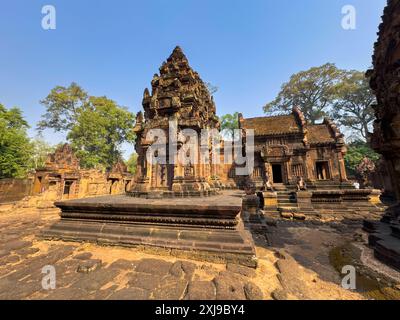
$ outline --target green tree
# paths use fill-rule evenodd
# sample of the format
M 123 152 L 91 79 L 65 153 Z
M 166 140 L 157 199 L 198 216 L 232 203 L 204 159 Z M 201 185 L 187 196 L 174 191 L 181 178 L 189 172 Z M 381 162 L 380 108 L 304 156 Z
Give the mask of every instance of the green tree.
M 76 121 L 69 132 L 67 137 L 80 160 L 82 167 L 87 168 L 103 168 L 110 169 L 121 157 L 121 152 L 120 147 L 125 142 L 133 143 L 135 136 L 132 129 L 134 125 L 134 115 L 125 108 L 117 105 L 114 101 L 104 97 L 89 97 L 89 107 L 83 109 L 79 111 Z
M 353 70 L 347 72 L 338 87 L 338 97 L 332 110 L 332 117 L 336 120 L 338 124 L 351 130 L 356 138 L 360 138 L 366 141 L 374 119 L 374 112 L 372 105 L 375 101 L 375 97 L 370 88 L 368 79 L 365 77 L 365 73 Z
M 32 145 L 31 166 L 31 168 L 35 169 L 42 168 L 45 166 L 46 159 L 49 154 L 54 152 L 56 148 L 56 147 L 51 145 L 45 141 L 43 137 L 40 135 L 31 140 Z
M 137 170 L 137 161 L 138 157 L 137 153 L 132 153 L 130 157 L 127 162 L 128 172 L 129 172 L 134 175 L 136 174 Z
M 20 178 L 24 177 L 29 169 L 30 154 L 32 150 L 32 146 L 26 132 L 29 127 L 22 115 L 20 108 L 12 108 L 8 110 L 0 103 L 0 178 Z
M 347 153 L 345 156 L 345 161 L 346 167 L 350 173 L 355 174 L 356 168 L 363 160 L 366 157 L 376 163 L 380 158 L 379 154 L 372 150 L 365 141 L 358 140 L 349 144 Z
M 81 111 L 89 107 L 89 96 L 80 86 L 73 82 L 69 87 L 57 86 L 53 88 L 47 97 L 40 102 L 46 109 L 46 113 L 42 116 L 42 120 L 38 123 L 37 128 L 40 131 L 50 128 L 57 132 L 68 131 L 75 125 L 78 119 L 77 119 Z
M 313 124 L 328 115 L 328 109 L 336 99 L 338 86 L 343 76 L 343 72 L 333 64 L 328 63 L 319 67 L 314 67 L 306 71 L 300 72 L 291 76 L 289 82 L 283 84 L 277 98 L 264 106 L 264 112 L 271 115 L 282 114 L 290 112 L 295 105 L 302 110 L 306 119 Z
M 220 120 L 221 126 L 221 130 L 223 131 L 223 135 L 227 137 L 229 139 L 233 140 L 236 138 L 235 134 L 235 130 L 239 129 L 238 115 L 238 111 L 233 114 L 228 114 L 221 116 Z
M 88 95 L 81 87 L 73 82 L 68 88 L 58 86 L 52 90 L 48 96 L 41 103 L 46 107 L 46 111 L 38 125 L 38 131 L 49 128 L 58 131 L 63 131 L 67 133 L 67 139 L 70 143 L 80 161 L 82 168 L 100 168 L 107 169 L 112 167 L 121 157 L 121 145 L 125 142 L 133 143 L 135 136 L 132 129 L 134 125 L 134 115 L 124 107 L 120 106 L 114 101 L 105 97 L 97 97 Z

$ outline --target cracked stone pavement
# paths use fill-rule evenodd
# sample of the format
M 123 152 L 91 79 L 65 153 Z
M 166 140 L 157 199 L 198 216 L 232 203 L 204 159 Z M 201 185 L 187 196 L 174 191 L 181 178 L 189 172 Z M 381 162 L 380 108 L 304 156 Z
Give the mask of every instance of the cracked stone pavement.
M 0 299 L 52 299 L 57 300 L 80 299 L 105 299 L 120 300 L 161 299 L 225 300 L 294 299 L 363 299 L 360 295 L 343 289 L 333 282 L 320 279 L 316 273 L 303 267 L 287 253 L 276 251 L 261 244 L 256 247 L 259 265 L 256 270 L 232 264 L 221 264 L 204 262 L 169 256 L 155 255 L 132 248 L 104 247 L 87 243 L 73 243 L 40 240 L 36 236 L 41 229 L 59 218 L 57 209 L 42 209 L 20 208 L 0 213 Z M 56 289 L 44 290 L 41 283 L 46 275 L 42 272 L 44 266 L 54 266 L 56 274 Z

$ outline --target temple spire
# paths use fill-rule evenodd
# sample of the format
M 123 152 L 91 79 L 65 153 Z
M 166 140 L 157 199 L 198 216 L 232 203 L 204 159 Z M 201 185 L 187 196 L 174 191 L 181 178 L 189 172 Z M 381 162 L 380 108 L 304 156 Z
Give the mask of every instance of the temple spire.
M 184 60 L 188 60 L 187 59 L 180 46 L 176 46 L 168 59 L 168 61 Z

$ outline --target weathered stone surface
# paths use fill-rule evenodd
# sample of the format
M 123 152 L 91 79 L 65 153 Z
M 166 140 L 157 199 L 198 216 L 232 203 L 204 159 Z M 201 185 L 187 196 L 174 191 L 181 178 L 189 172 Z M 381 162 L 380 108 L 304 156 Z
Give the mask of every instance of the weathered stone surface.
M 216 296 L 217 300 L 245 300 L 246 298 L 244 291 L 244 282 L 240 281 L 235 277 L 230 277 L 226 275 L 219 275 L 213 279 L 216 289 Z
M 145 300 L 149 299 L 150 294 L 147 290 L 140 288 L 130 287 L 132 288 L 127 288 L 117 291 L 110 296 L 109 296 L 107 300 Z
M 281 259 L 276 262 L 276 266 L 280 273 L 276 276 L 284 289 L 284 290 L 301 299 L 312 299 L 312 290 L 311 290 L 305 286 L 303 281 L 299 279 L 297 275 L 301 272 L 297 263 L 292 257 L 286 257 L 286 259 Z
M 245 295 L 248 300 L 262 300 L 263 298 L 263 294 L 260 288 L 253 283 L 251 282 L 249 282 L 245 284 L 244 289 Z
M 109 268 L 114 268 L 128 270 L 133 270 L 135 267 L 137 263 L 136 261 L 131 261 L 123 259 L 119 259 L 110 264 Z
M 9 255 L 4 257 L 0 259 L 0 262 L 3 264 L 11 264 L 19 262 L 20 260 L 19 256 L 14 254 L 15 255 Z
M 77 269 L 77 272 L 82 273 L 87 273 L 92 272 L 100 268 L 102 264 L 102 261 L 97 259 L 92 259 L 88 260 L 85 260 L 80 263 Z
M 9 254 L 9 250 L 0 249 L 0 258 L 1 258 L 8 255 Z
M 113 281 L 115 277 L 119 274 L 118 270 L 112 269 L 101 269 L 88 273 L 90 274 L 83 274 L 73 283 L 72 287 L 82 289 L 88 292 L 91 292 L 99 290 L 105 285 Z
M 61 288 L 69 286 L 80 280 L 82 280 L 86 274 L 76 272 L 76 266 L 75 269 L 74 268 L 73 272 L 63 273 L 58 273 L 57 276 L 56 280 L 57 282 L 57 288 Z
M 171 267 L 169 272 L 173 275 L 179 278 L 179 277 L 183 277 L 189 281 L 192 277 L 197 266 L 193 263 L 186 261 L 176 261 Z
M 113 294 L 117 291 L 118 291 L 119 286 L 117 285 L 111 285 L 113 286 L 109 287 L 106 289 L 97 290 L 97 291 L 91 294 L 90 298 L 94 300 L 106 300 Z
M 179 279 L 179 280 L 173 277 L 169 278 L 165 278 L 163 279 L 161 284 L 153 293 L 153 298 L 159 300 L 178 300 L 183 299 L 183 298 L 185 294 L 188 283 L 188 281 L 187 280 Z
M 214 283 L 210 281 L 191 281 L 188 286 L 187 295 L 186 293 L 185 299 L 190 300 L 214 300 L 216 297 L 216 289 Z
M 273 291 L 271 295 L 274 300 L 287 300 L 288 296 L 287 297 L 287 292 L 284 290 L 281 289 L 277 289 Z
M 243 276 L 250 277 L 252 278 L 256 276 L 256 273 L 254 269 L 239 265 L 230 263 L 228 263 L 227 266 L 227 270 L 231 272 L 239 274 Z
M 28 247 L 24 248 L 23 248 L 16 251 L 16 253 L 22 256 L 32 255 L 40 251 L 38 248 Z
M 5 300 L 25 299 L 34 293 L 43 290 L 42 287 L 41 282 L 35 281 L 22 281 L 14 282 L 12 280 L 11 284 L 13 283 L 13 287 L 6 291 L 1 291 L 0 294 L 0 299 Z
M 17 250 L 22 248 L 27 247 L 32 245 L 32 242 L 28 241 L 15 240 L 4 244 L 4 249 L 9 250 L 7 251 L 12 251 Z
M 88 252 L 84 252 L 79 254 L 78 254 L 72 257 L 75 259 L 80 260 L 87 260 L 91 259 L 92 255 L 92 253 Z
M 369 238 L 370 246 L 374 247 L 374 256 L 384 263 L 400 270 L 400 227 L 400 172 L 399 168 L 400 162 L 400 111 L 399 102 L 400 94 L 398 89 L 400 84 L 400 66 L 399 61 L 400 43 L 398 35 L 398 21 L 400 17 L 400 9 L 398 1 L 389 1 L 382 17 L 382 22 L 379 27 L 378 40 L 375 45 L 373 59 L 373 69 L 367 72 L 370 79 L 370 85 L 377 99 L 374 109 L 375 113 L 374 132 L 370 140 L 372 148 L 383 156 L 381 161 L 385 168 L 386 182 L 384 188 L 392 191 L 397 203 L 387 208 L 382 219 L 382 225 L 377 233 L 372 233 Z M 390 233 L 384 232 L 384 228 L 389 226 L 390 222 Z M 382 241 L 376 241 L 379 237 Z M 371 232 L 374 230 L 366 230 Z
M 257 272 L 257 278 L 250 279 L 242 274 L 233 272 L 233 268 L 229 267 L 221 273 L 223 266 L 210 263 L 199 264 L 181 260 L 173 263 L 166 276 L 160 276 L 160 281 L 150 286 L 151 290 L 136 287 L 127 283 L 135 273 L 134 269 L 129 260 L 137 265 L 142 257 L 148 257 L 148 253 L 143 254 L 133 248 L 129 250 L 104 247 L 94 245 L 74 244 L 44 241 L 35 241 L 35 246 L 42 249 L 34 256 L 29 255 L 22 257 L 20 263 L 4 265 L 0 261 L 0 299 L 109 299 L 117 290 L 124 296 L 116 299 L 145 299 L 145 293 L 150 298 L 176 298 L 182 293 L 183 299 L 215 299 L 217 290 L 212 279 L 218 275 L 242 286 L 245 298 L 251 298 L 250 291 L 246 286 L 250 280 L 257 285 L 259 280 L 263 281 L 263 289 L 268 282 L 276 288 L 275 269 L 273 265 L 276 259 L 268 249 L 262 249 L 261 253 L 264 257 L 262 266 L 274 274 L 265 274 L 265 278 Z M 303 248 L 314 251 L 321 247 L 326 249 L 323 245 L 306 248 L 310 238 L 306 234 L 311 230 L 302 227 L 302 223 L 296 224 L 293 228 L 293 222 L 287 222 L 286 227 L 291 229 L 292 237 L 282 233 L 284 245 L 287 238 L 294 238 L 297 242 L 296 247 L 284 248 L 293 257 L 293 250 L 299 250 Z M 88 273 L 77 273 L 77 267 L 84 261 L 73 258 L 78 254 L 90 250 L 96 258 L 99 257 L 108 262 L 99 269 Z M 306 282 L 301 283 L 311 287 L 312 292 L 302 297 L 332 298 L 337 299 L 346 297 L 346 291 L 338 288 L 340 295 L 327 287 L 326 293 L 322 291 L 323 280 L 319 280 L 315 285 L 308 277 Z M 43 265 L 55 265 L 57 275 L 56 290 L 43 290 L 41 286 Z M 194 281 L 190 281 L 185 290 L 186 272 L 192 275 L 197 265 L 200 267 L 195 271 Z M 294 269 L 293 273 L 300 279 L 305 280 L 305 269 Z M 158 276 L 148 273 L 139 273 L 151 280 Z M 171 257 L 158 256 L 155 260 L 172 261 Z M 293 294 L 289 282 L 288 285 L 289 298 L 298 298 Z M 16 250 L 15 255 L 26 252 L 27 247 Z M 14 232 L 18 235 L 18 228 L 26 227 L 10 225 L 10 228 L 15 228 Z M 230 295 L 232 299 L 240 299 L 239 295 Z M 330 239 L 322 239 L 319 243 L 326 243 Z M 130 294 L 121 288 L 132 289 Z M 0 246 L 7 240 L 0 238 Z M 118 259 L 117 251 L 123 252 L 119 257 L 124 259 Z M 327 229 L 327 235 L 332 233 Z M 319 257 L 318 251 L 314 256 Z M 55 219 L 58 212 L 54 212 Z M 113 254 L 107 256 L 108 251 Z M 283 279 L 288 277 L 282 274 Z
M 183 277 L 185 274 L 185 273 L 182 267 L 182 262 L 180 261 L 176 261 L 171 267 L 169 271 L 173 276 L 179 277 Z
M 128 286 L 131 287 L 135 287 L 145 289 L 149 291 L 153 291 L 155 289 L 160 285 L 163 278 L 163 276 L 146 273 L 145 273 L 136 272 L 129 276 L 130 280 L 129 279 Z
M 50 292 L 44 299 L 45 300 L 80 300 L 87 299 L 89 298 L 89 294 L 84 290 L 79 288 L 61 288 Z
M 147 273 L 155 275 L 163 276 L 168 274 L 171 267 L 172 267 L 172 263 L 166 261 L 155 259 L 142 259 L 137 265 L 135 270 L 136 272 Z

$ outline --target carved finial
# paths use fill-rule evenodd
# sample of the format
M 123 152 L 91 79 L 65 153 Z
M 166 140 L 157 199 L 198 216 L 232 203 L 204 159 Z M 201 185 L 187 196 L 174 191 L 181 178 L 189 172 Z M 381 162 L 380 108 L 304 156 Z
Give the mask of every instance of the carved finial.
M 144 122 L 144 119 L 142 111 L 139 111 L 136 116 L 136 122 L 141 124 L 142 123 Z
M 187 59 L 182 49 L 178 46 L 177 45 L 168 59 L 168 61 L 175 60 L 187 60 Z
M 150 93 L 148 88 L 145 88 L 143 95 L 143 97 L 144 99 L 150 97 Z

